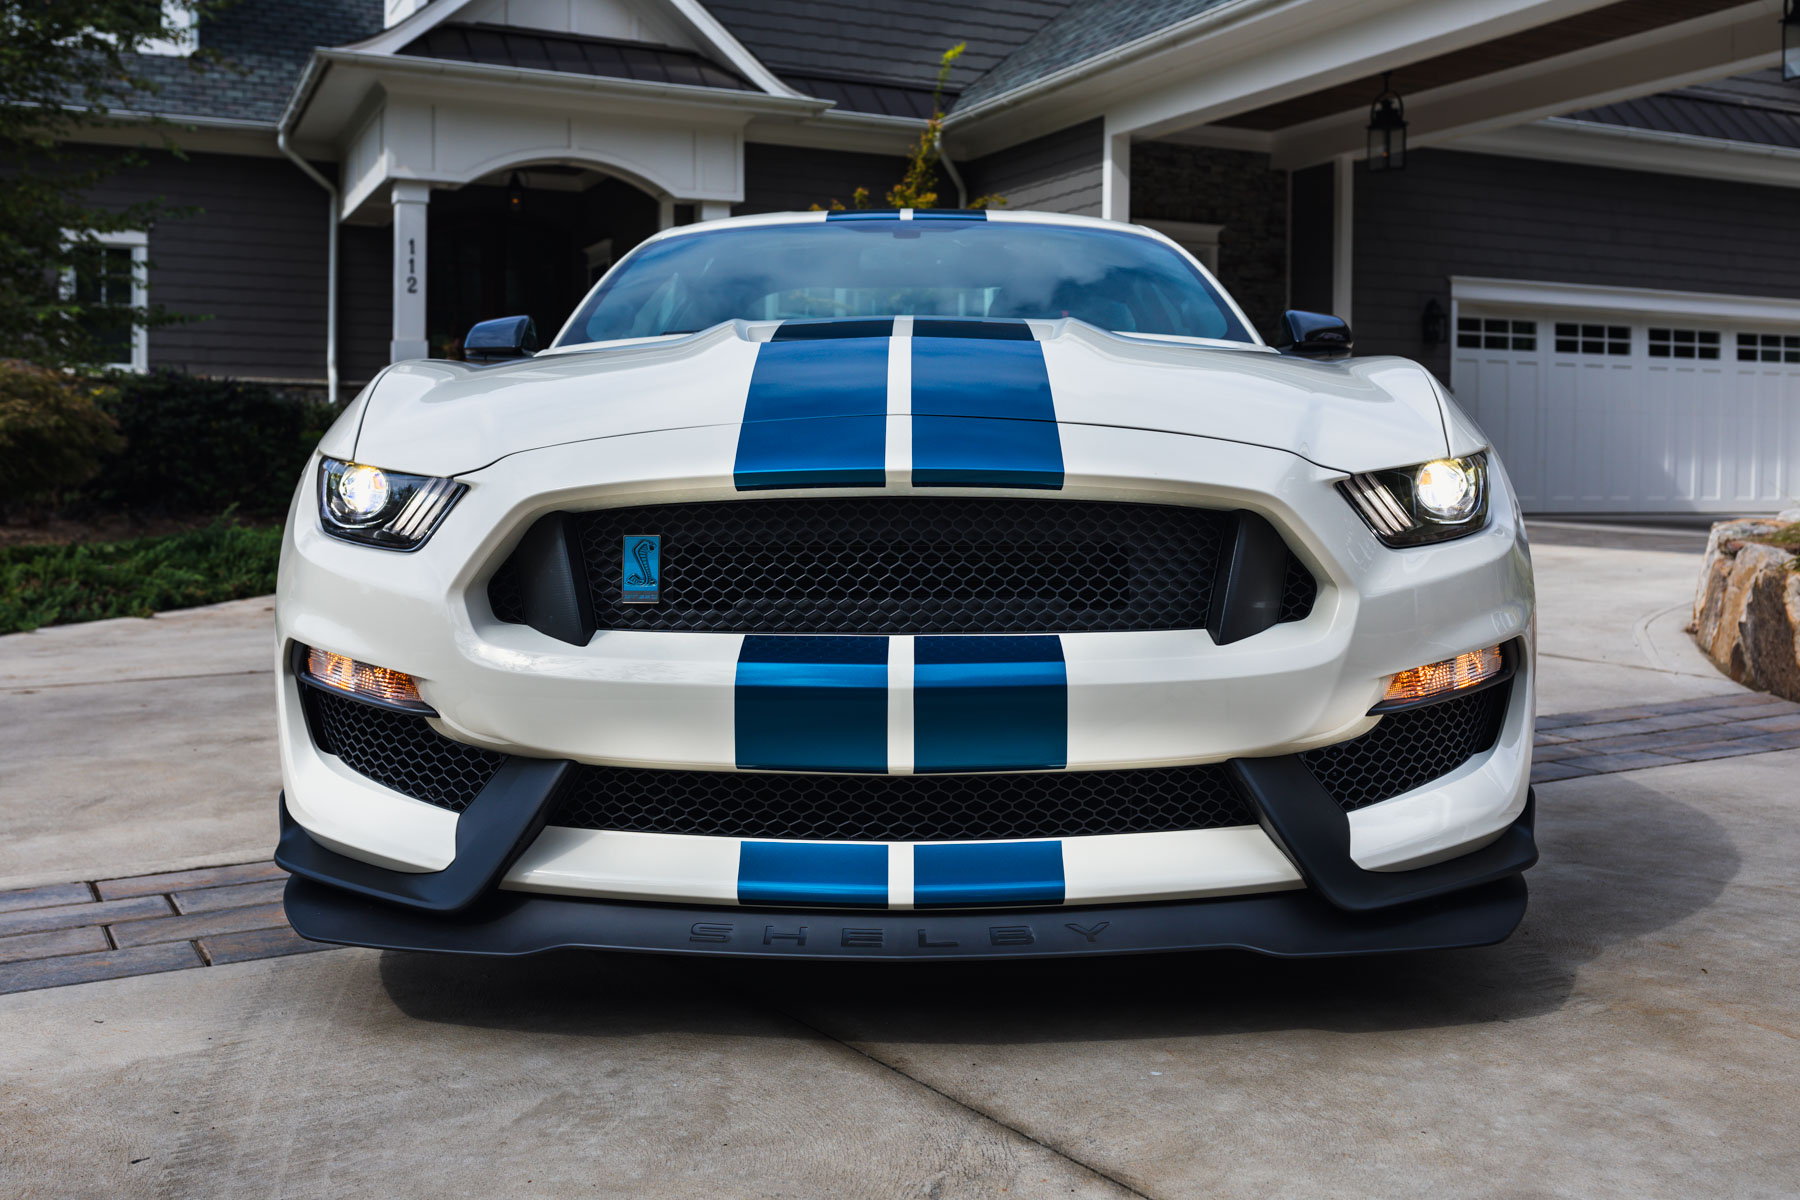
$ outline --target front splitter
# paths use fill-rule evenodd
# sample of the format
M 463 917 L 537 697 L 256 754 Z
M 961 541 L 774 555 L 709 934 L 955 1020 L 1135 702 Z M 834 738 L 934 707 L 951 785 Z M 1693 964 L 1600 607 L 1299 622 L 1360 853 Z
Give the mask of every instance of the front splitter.
M 1332 907 L 1307 891 L 1111 907 L 1006 909 L 971 912 L 812 910 L 735 907 L 705 908 L 495 892 L 461 913 L 445 915 L 404 909 L 297 877 L 290 879 L 285 895 L 286 913 L 295 930 L 307 939 L 354 946 L 491 956 L 517 956 L 570 949 L 778 958 L 896 961 L 1032 958 L 1236 948 L 1289 959 L 1482 946 L 1502 941 L 1518 926 L 1526 907 L 1527 886 L 1517 875 L 1451 895 L 1374 913 L 1352 914 Z

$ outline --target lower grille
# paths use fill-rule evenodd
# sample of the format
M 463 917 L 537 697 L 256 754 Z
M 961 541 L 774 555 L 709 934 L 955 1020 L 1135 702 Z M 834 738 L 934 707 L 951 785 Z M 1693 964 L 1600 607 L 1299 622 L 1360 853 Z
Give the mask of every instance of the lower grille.
M 936 841 L 1034 838 L 1207 829 L 1255 823 L 1245 805 L 1218 765 L 1155 769 L 969 775 L 871 776 L 630 769 L 589 766 L 579 770 L 573 788 L 549 823 L 574 828 L 758 838 L 866 841 Z
M 1167 768 L 995 774 L 906 776 L 709 771 L 579 766 L 548 823 L 569 828 L 728 837 L 860 841 L 930 841 L 1047 838 L 1210 829 L 1256 824 L 1254 816 L 1220 764 Z M 1349 812 L 1403 794 L 1442 776 L 1495 745 L 1512 685 L 1504 684 L 1464 697 L 1385 717 L 1365 736 L 1299 756 L 1343 809 Z M 360 774 L 411 797 L 460 814 L 495 774 L 507 757 L 439 735 L 425 719 L 308 688 L 304 693 L 308 723 L 316 744 Z
M 1439 778 L 1494 746 L 1503 724 L 1512 684 L 1506 682 L 1460 698 L 1386 716 L 1369 733 L 1352 740 L 1301 754 L 1300 758 L 1345 811 L 1353 811 L 1400 795 Z

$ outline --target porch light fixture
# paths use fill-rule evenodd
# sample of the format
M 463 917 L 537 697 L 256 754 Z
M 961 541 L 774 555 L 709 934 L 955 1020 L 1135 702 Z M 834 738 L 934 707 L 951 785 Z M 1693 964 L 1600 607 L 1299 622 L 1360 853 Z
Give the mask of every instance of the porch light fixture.
M 515 215 L 519 214 L 522 210 L 524 195 L 524 186 L 520 173 L 515 170 L 511 174 L 508 184 L 507 198 L 509 211 Z
M 1443 343 L 1447 339 L 1448 323 L 1448 315 L 1436 297 L 1428 298 L 1421 313 L 1420 322 L 1421 341 L 1426 345 L 1434 347 Z
M 1406 164 L 1407 123 L 1402 98 L 1390 87 L 1391 71 L 1383 74 L 1383 89 L 1371 104 L 1369 124 L 1367 128 L 1367 166 L 1370 171 L 1403 170 Z
M 1782 22 L 1782 76 L 1785 82 L 1800 80 L 1800 0 L 1786 0 Z

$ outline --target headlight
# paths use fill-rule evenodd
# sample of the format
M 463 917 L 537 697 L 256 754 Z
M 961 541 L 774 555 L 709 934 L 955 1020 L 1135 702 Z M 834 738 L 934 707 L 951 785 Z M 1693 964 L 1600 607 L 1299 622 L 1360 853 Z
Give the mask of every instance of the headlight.
M 467 487 L 448 479 L 396 473 L 371 466 L 326 458 L 320 468 L 320 516 L 326 533 L 350 541 L 402 551 L 416 549 L 423 544 Z
M 1380 539 L 1389 546 L 1411 546 L 1454 539 L 1479 530 L 1486 524 L 1488 500 L 1487 470 L 1485 453 L 1465 458 L 1439 459 L 1412 467 L 1354 475 L 1337 485 Z

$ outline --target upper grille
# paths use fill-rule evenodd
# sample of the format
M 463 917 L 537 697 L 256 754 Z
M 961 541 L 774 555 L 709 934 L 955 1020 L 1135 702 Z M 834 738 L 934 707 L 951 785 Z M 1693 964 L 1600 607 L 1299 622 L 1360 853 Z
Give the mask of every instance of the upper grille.
M 572 788 L 549 823 L 575 828 L 758 838 L 870 841 L 985 840 L 1206 829 L 1255 823 L 1245 804 L 1219 766 L 1007 774 L 888 776 L 828 775 L 587 767 L 579 768 Z
M 1349 812 L 1402 794 L 1440 777 L 1493 746 L 1503 725 L 1511 684 L 1505 683 L 1459 698 L 1384 716 L 1369 734 L 1299 755 L 1341 807 Z
M 727 501 L 597 510 L 569 516 L 598 629 L 771 633 L 950 634 L 1198 629 L 1206 626 L 1231 514 L 1192 507 L 1067 500 L 943 497 L 843 497 Z M 661 599 L 656 604 L 624 605 L 620 599 L 624 536 L 661 534 Z M 488 598 L 497 618 L 525 621 L 520 573 L 511 559 L 491 579 Z M 1298 620 L 1311 611 L 1315 580 L 1290 553 L 1281 620 Z
M 392 711 L 309 687 L 304 689 L 305 709 L 312 736 L 321 749 L 339 756 L 350 769 L 400 793 L 459 813 L 464 810 L 504 763 L 506 756 L 455 741 L 435 731 L 423 717 Z

